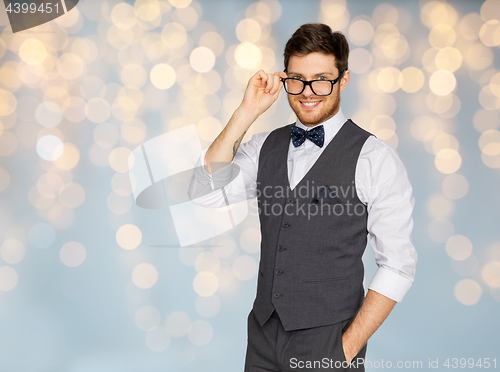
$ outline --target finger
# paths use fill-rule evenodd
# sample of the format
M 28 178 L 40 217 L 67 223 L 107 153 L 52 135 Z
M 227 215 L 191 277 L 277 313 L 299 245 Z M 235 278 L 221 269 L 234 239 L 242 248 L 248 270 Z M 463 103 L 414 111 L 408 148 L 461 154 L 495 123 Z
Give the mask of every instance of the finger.
M 266 93 L 269 93 L 273 87 L 274 82 L 273 75 L 269 73 L 267 74 L 267 78 Z
M 253 75 L 258 79 L 256 80 L 260 80 L 260 84 L 264 86 L 266 86 L 266 85 L 268 81 L 268 76 L 263 70 L 259 70 L 256 74 L 257 75 Z
M 280 82 L 281 84 L 280 77 L 276 74 L 274 74 L 273 77 L 273 86 L 270 92 L 270 94 L 275 94 L 280 88 L 281 90 Z

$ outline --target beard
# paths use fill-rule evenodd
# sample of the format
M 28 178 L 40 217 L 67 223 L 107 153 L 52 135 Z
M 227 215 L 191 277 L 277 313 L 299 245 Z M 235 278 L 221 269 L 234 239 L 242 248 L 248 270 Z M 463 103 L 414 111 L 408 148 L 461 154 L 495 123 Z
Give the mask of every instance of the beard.
M 299 99 L 294 97 L 295 96 L 288 95 L 289 104 L 294 112 L 301 123 L 305 125 L 309 125 L 313 126 L 321 123 L 329 119 L 335 115 L 339 111 L 340 101 L 340 92 L 336 92 L 335 97 L 329 96 L 324 96 L 329 99 L 323 99 L 321 103 L 321 108 L 314 113 L 305 111 L 300 105 Z

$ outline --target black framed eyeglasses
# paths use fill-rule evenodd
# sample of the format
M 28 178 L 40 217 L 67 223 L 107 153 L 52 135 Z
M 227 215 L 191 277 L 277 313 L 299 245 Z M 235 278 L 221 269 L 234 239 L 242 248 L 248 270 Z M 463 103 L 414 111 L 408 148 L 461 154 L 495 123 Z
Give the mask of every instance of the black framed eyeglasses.
M 325 80 L 327 79 L 306 81 L 294 78 L 280 78 L 284 85 L 285 90 L 288 94 L 295 95 L 300 95 L 305 89 L 305 87 L 309 85 L 313 93 L 318 96 L 327 96 L 331 94 L 333 90 L 333 86 L 343 77 L 346 70 L 343 70 L 340 75 L 336 79 L 332 80 Z

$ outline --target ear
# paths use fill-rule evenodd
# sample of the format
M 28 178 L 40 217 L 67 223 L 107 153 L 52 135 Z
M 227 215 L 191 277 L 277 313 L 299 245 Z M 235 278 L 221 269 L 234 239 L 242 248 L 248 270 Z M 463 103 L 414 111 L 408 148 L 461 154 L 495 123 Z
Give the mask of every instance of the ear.
M 350 71 L 348 70 L 346 70 L 341 80 L 340 81 L 340 91 L 341 93 L 348 84 L 350 80 Z

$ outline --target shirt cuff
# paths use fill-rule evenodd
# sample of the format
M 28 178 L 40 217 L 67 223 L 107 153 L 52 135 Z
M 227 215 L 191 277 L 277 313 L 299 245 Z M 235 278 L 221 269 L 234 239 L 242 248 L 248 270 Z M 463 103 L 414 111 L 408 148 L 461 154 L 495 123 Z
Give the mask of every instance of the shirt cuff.
M 232 180 L 233 170 L 234 156 L 230 163 L 218 169 L 210 174 L 205 168 L 205 158 L 208 147 L 202 151 L 202 152 L 194 168 L 194 176 L 199 182 L 204 184 L 209 183 L 212 190 L 220 188 L 226 186 Z
M 383 266 L 379 266 L 368 288 L 377 292 L 397 302 L 401 302 L 403 298 L 412 285 L 412 281 Z

